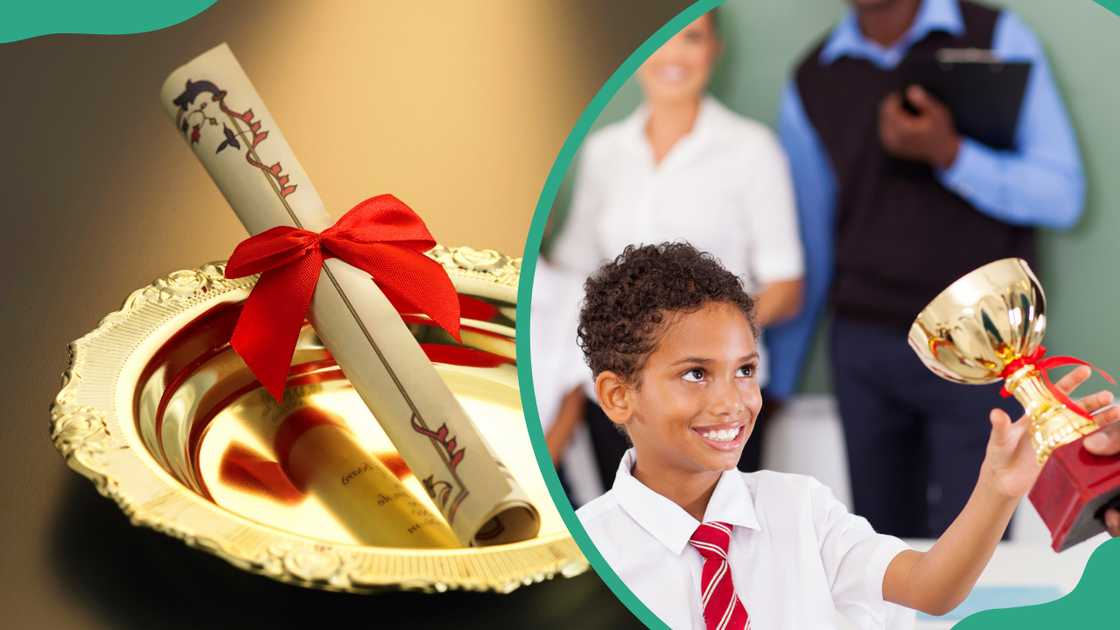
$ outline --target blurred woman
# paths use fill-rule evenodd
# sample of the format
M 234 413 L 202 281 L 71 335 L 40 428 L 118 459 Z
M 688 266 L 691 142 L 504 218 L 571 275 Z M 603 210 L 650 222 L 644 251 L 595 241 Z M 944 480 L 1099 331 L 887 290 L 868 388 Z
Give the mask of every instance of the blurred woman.
M 723 48 L 715 10 L 699 18 L 662 46 L 636 73 L 645 102 L 625 120 L 607 126 L 589 136 L 581 153 L 568 218 L 550 253 L 557 265 L 586 274 L 620 253 L 626 244 L 684 240 L 717 256 L 725 267 L 739 275 L 757 301 L 758 323 L 764 328 L 794 316 L 801 306 L 802 254 L 787 160 L 773 133 L 763 125 L 734 113 L 707 92 L 712 72 Z M 603 471 L 607 485 L 625 445 L 605 421 L 589 423 L 599 449 L 603 441 L 615 442 L 601 457 L 610 464 Z M 740 464 L 744 470 L 758 469 L 762 439 L 755 438 Z M 762 385 L 766 385 L 766 360 L 763 354 L 758 375 Z M 600 413 L 596 405 L 590 404 L 589 414 Z

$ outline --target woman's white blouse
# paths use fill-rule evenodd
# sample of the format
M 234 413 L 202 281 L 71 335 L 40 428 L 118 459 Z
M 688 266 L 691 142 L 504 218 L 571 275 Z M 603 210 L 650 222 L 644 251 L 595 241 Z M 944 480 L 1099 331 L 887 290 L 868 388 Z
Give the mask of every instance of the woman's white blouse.
M 716 256 L 726 268 L 743 278 L 748 291 L 754 292 L 770 282 L 797 279 L 803 275 L 803 262 L 792 189 L 786 157 L 772 132 L 766 126 L 733 113 L 712 97 L 704 98 L 693 130 L 673 147 L 658 165 L 643 131 L 649 116 L 645 105 L 623 120 L 591 134 L 584 146 L 577 169 L 572 200 L 566 222 L 553 247 L 551 257 L 559 266 L 589 274 L 603 262 L 618 255 L 626 245 L 683 240 Z

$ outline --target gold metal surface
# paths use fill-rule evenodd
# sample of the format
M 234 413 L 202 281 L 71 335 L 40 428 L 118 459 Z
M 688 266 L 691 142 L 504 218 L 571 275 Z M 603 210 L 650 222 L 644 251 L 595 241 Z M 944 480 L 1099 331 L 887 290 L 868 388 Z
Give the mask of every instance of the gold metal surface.
M 1030 355 L 1040 346 L 1046 329 L 1045 298 L 1041 285 L 1024 260 L 1015 257 L 992 262 L 958 279 L 924 308 L 910 328 L 908 339 L 911 346 L 928 368 L 943 379 L 966 384 L 987 384 L 1000 381 L 1005 370 L 1012 362 Z M 1089 434 L 1097 428 L 1093 421 L 1071 410 L 1061 403 L 1047 387 L 1039 370 L 1032 365 L 1025 365 L 1007 376 L 1004 386 L 1023 406 L 1031 421 L 1031 440 L 1040 462 L 1044 462 L 1054 449 Z
M 315 488 L 289 486 L 273 450 L 279 405 L 263 392 L 228 343 L 233 323 L 256 278 L 225 280 L 223 262 L 173 273 L 132 294 L 121 309 L 105 317 L 96 329 L 70 345 L 71 363 L 51 412 L 51 433 L 56 447 L 74 470 L 91 479 L 102 494 L 115 500 L 134 523 L 156 529 L 223 558 L 243 569 L 305 586 L 357 592 L 395 588 L 441 591 L 451 589 L 508 591 L 555 576 L 581 574 L 588 566 L 555 510 L 536 463 L 521 412 L 513 353 L 516 293 L 520 262 L 492 251 L 437 247 L 428 254 L 446 268 L 459 293 L 493 315 L 485 319 L 464 310 L 464 346 L 489 353 L 489 364 L 432 357 L 439 373 L 541 511 L 541 534 L 529 541 L 489 547 L 448 549 L 367 545 L 369 523 L 355 525 L 354 506 L 345 494 L 326 495 Z M 285 403 L 310 406 L 341 420 L 357 451 L 369 454 L 377 471 L 393 470 L 415 500 L 434 510 L 434 505 L 309 326 L 301 333 Z M 450 338 L 420 320 L 409 325 L 425 347 L 451 344 Z

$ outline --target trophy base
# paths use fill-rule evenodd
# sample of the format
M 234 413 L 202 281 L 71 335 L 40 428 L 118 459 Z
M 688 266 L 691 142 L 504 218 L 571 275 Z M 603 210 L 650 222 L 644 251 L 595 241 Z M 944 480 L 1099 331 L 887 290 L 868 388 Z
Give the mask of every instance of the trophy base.
M 1101 513 L 1105 507 L 1120 495 L 1120 456 L 1103 457 L 1092 454 L 1083 448 L 1082 438 L 1055 449 L 1045 463 L 1038 479 L 1028 496 L 1052 535 L 1052 547 L 1057 553 L 1105 531 Z

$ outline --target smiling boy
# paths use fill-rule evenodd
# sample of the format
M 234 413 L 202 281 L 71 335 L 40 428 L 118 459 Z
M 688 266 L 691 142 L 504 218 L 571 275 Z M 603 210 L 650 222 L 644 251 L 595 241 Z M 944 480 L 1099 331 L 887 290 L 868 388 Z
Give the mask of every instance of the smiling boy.
M 898 538 L 877 534 L 863 518 L 850 514 L 825 486 L 810 477 L 764 471 L 743 474 L 734 469 L 753 428 L 762 400 L 755 374 L 758 357 L 752 302 L 737 278 L 709 256 L 682 242 L 630 248 L 587 280 L 578 338 L 594 376 L 597 395 L 605 414 L 626 433 L 634 447 L 622 458 L 612 490 L 577 511 L 582 523 L 609 565 L 648 607 L 673 628 L 800 630 L 835 627 L 838 613 L 860 628 L 885 628 L 891 602 L 933 614 L 945 614 L 965 598 L 989 560 L 1020 498 L 1028 491 L 1040 471 L 1024 425 L 996 409 L 991 413 L 992 435 L 973 495 L 957 519 L 927 553 L 910 549 Z M 1069 392 L 1089 376 L 1088 368 L 1079 368 L 1057 383 Z M 1091 411 L 1111 403 L 1111 394 L 1102 391 L 1081 401 Z M 1115 408 L 1100 415 L 1120 415 Z

